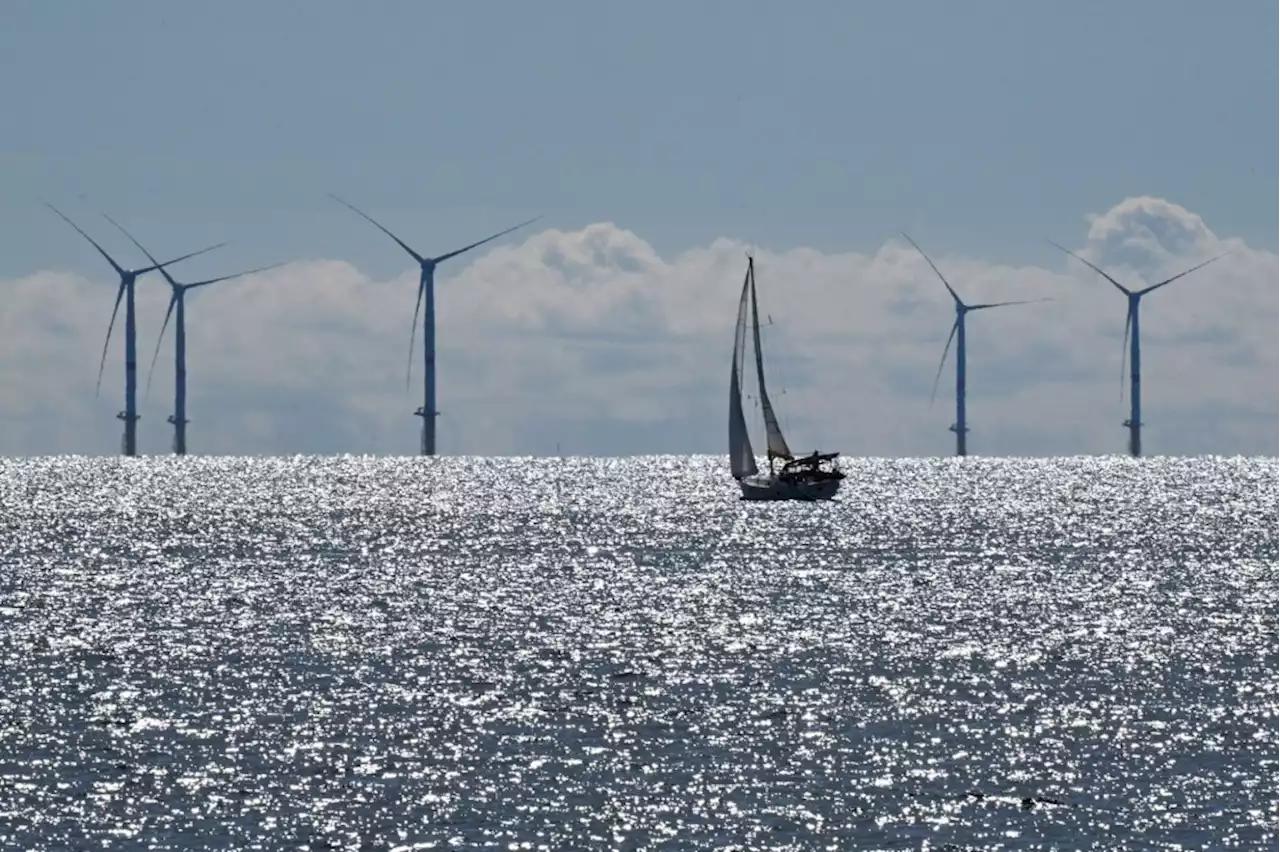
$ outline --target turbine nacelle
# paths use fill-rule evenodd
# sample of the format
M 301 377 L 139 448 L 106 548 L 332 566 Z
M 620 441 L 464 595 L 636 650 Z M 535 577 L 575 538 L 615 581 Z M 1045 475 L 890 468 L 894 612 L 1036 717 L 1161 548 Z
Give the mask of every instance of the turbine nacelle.
M 147 376 L 146 395 L 149 396 L 152 378 L 161 345 L 170 320 L 177 311 L 179 336 L 175 344 L 175 413 L 167 417 L 167 422 L 176 428 L 171 447 L 176 454 L 186 454 L 185 426 L 189 421 L 179 414 L 185 411 L 185 329 L 185 297 L 189 291 L 212 284 L 280 266 L 279 263 L 243 272 L 189 283 L 179 283 L 155 258 L 131 233 L 109 216 L 103 214 L 106 219 L 124 235 L 156 265 L 152 268 L 159 270 L 171 288 L 171 295 Z
M 143 397 L 149 397 L 152 375 L 164 335 L 175 308 L 185 304 L 184 300 L 188 291 L 216 283 L 275 268 L 284 264 L 278 263 L 230 275 L 188 283 L 180 283 L 173 278 L 164 267 L 168 264 L 158 264 L 153 255 L 120 224 L 103 213 L 105 219 L 119 230 L 141 251 L 154 263 L 171 288 L 171 295 L 148 373 L 146 389 Z M 171 415 L 169 422 L 178 425 Z M 225 241 L 217 247 L 226 246 Z
M 1136 290 L 1124 286 L 1098 266 L 1075 253 L 1051 240 L 1047 240 L 1050 244 L 1089 267 L 1101 276 L 1127 297 L 1127 308 L 1122 346 L 1121 377 L 1121 395 L 1123 400 L 1124 374 L 1130 341 L 1130 334 L 1134 329 L 1141 298 L 1226 256 L 1231 251 L 1223 252 L 1155 284 Z M 1137 356 L 1138 341 L 1136 335 L 1133 338 L 1134 357 Z M 1140 429 L 1142 424 L 1138 423 L 1131 426 L 1129 421 L 1125 422 L 1127 428 Z
M 131 292 L 138 276 L 147 272 L 158 270 L 165 274 L 165 267 L 221 247 L 226 243 L 222 243 L 161 263 L 148 254 L 153 266 L 137 269 L 127 270 L 122 267 L 95 241 L 83 230 L 53 205 L 48 204 L 49 208 L 85 238 L 102 256 L 120 276 L 120 281 L 100 360 L 100 367 L 94 394 L 99 394 L 105 365 L 106 355 L 120 306 L 127 293 Z M 103 214 L 111 223 L 124 232 L 121 226 Z M 132 401 L 127 401 L 127 405 L 132 405 Z
M 455 250 L 438 256 L 428 257 L 416 251 L 387 228 L 363 211 L 333 193 L 329 193 L 329 197 L 351 210 L 377 228 L 397 244 L 418 263 L 420 270 L 420 280 L 416 296 L 409 345 L 408 365 L 406 372 L 406 391 L 411 380 L 413 354 L 419 317 L 428 298 L 428 283 L 433 282 L 435 268 L 440 263 L 463 254 L 530 224 L 542 217 L 534 217 Z M 434 378 L 426 382 L 424 389 L 424 404 L 414 413 L 426 421 L 428 417 L 438 416 L 438 412 L 425 413 L 429 407 L 434 407 Z M 434 453 L 434 426 L 428 426 L 424 421 L 424 453 Z M 424 359 L 427 363 L 426 369 L 429 375 L 434 376 L 434 343 L 425 343 Z M 434 312 L 430 311 L 423 320 L 425 336 L 429 327 L 434 331 Z
M 1141 297 L 1169 284 L 1228 255 L 1231 251 L 1223 252 L 1155 284 L 1136 290 L 1131 289 L 1119 283 L 1116 279 L 1088 260 L 1049 239 L 1050 244 L 1091 268 L 1109 282 L 1118 290 L 1127 296 L 1131 305 L 1135 305 Z
M 966 304 L 945 278 L 936 265 L 911 237 L 902 231 L 903 236 L 927 262 L 944 285 L 955 303 L 956 319 L 952 327 L 939 363 L 931 395 L 931 404 L 935 398 L 941 373 L 952 343 L 958 331 L 962 329 L 966 315 L 974 311 L 1007 306 L 1027 304 L 1052 300 L 1047 298 L 1008 301 L 994 303 Z M 957 431 L 953 424 L 952 431 Z

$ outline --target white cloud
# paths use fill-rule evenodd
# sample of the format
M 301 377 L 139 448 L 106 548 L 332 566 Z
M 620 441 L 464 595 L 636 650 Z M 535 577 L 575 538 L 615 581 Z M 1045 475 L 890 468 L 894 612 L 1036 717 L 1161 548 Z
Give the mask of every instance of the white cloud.
M 747 246 L 727 238 L 664 260 L 639 236 L 609 222 L 573 231 L 547 230 L 465 262 L 453 261 L 437 271 L 441 451 L 479 454 L 576 453 L 723 452 L 731 326 Z M 390 281 L 373 281 L 345 262 L 304 261 L 190 294 L 188 299 L 190 447 L 196 453 L 364 452 L 410 454 L 417 448 L 422 356 L 415 352 L 412 390 L 404 387 L 416 269 Z M 951 449 L 953 371 L 949 364 L 932 407 L 928 392 L 954 314 L 945 290 L 910 246 L 894 239 L 870 255 L 763 249 L 756 252 L 762 310 L 773 317 L 765 342 L 773 393 L 796 448 L 835 448 L 854 455 L 942 455 Z M 1165 199 L 1133 197 L 1094 217 L 1072 247 L 1125 283 L 1151 283 L 1229 248 L 1229 256 L 1144 300 L 1142 310 L 1145 443 L 1149 453 L 1277 453 L 1277 257 L 1213 233 L 1199 217 Z M 974 258 L 933 256 L 950 283 L 970 302 L 1051 296 L 1055 301 L 973 314 L 968 325 L 970 450 L 977 455 L 1122 452 L 1120 354 L 1125 301 L 1094 272 L 1045 245 L 1045 268 L 1011 267 Z M 113 339 L 100 399 L 93 397 L 96 368 L 115 287 L 107 273 L 90 281 L 53 270 L 1 285 L 10 295 L 0 322 L 0 391 L 7 404 L 0 453 L 111 453 L 118 450 L 122 344 Z M 169 447 L 172 343 L 167 340 L 139 428 L 142 451 L 161 454 Z M 139 284 L 139 358 L 143 381 L 168 294 L 160 278 Z

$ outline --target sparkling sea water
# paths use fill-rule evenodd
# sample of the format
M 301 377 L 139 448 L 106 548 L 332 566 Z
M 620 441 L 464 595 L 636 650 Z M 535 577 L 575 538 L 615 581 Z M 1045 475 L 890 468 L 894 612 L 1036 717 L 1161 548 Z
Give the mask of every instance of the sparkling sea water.
M 1277 838 L 1277 463 L 1275 459 L 848 460 L 842 495 L 832 504 L 744 504 L 721 459 L 237 458 L 0 460 L 0 850 L 585 849 L 1276 849 Z

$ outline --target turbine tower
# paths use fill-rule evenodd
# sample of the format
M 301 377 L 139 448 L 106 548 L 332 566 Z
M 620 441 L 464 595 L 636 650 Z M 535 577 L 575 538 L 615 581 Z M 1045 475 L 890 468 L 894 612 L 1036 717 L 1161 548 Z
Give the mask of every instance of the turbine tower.
M 117 418 L 124 422 L 124 432 L 122 442 L 122 454 L 131 457 L 137 454 L 136 430 L 138 417 L 136 402 L 136 346 L 135 281 L 141 275 L 221 247 L 224 243 L 200 250 L 163 263 L 152 262 L 151 266 L 129 270 L 124 269 L 98 244 L 64 214 L 52 205 L 47 206 L 91 243 L 121 277 L 100 363 L 97 385 L 99 392 L 111 333 L 123 297 L 126 305 L 125 330 L 125 409 L 117 414 Z
M 179 456 L 187 453 L 186 428 L 188 421 L 186 417 L 186 348 L 185 325 L 185 297 L 189 291 L 212 284 L 268 270 L 283 264 L 277 263 L 234 274 L 190 283 L 179 283 L 163 268 L 157 267 L 171 287 L 171 296 L 148 373 L 147 382 L 147 391 L 149 395 L 152 374 L 169 320 L 176 315 L 175 338 L 175 378 L 174 413 L 168 417 L 168 422 L 174 426 L 173 452 Z M 155 264 L 155 258 L 124 227 L 108 216 L 108 220 Z
M 947 281 L 933 262 L 910 236 L 903 232 L 904 236 L 926 261 L 941 280 L 954 301 L 956 316 L 939 363 L 931 396 L 931 404 L 936 397 L 939 379 L 953 339 L 957 344 L 956 363 L 955 398 L 956 420 L 948 429 L 956 434 L 956 456 L 967 456 L 966 381 L 966 315 L 973 311 L 1043 301 L 1048 299 L 1022 300 L 970 305 L 965 303 Z
M 1050 240 L 1052 245 L 1088 266 L 1102 276 L 1126 296 L 1128 305 L 1125 324 L 1124 341 L 1127 346 L 1130 365 L 1130 417 L 1121 424 L 1129 430 L 1129 453 L 1136 458 L 1142 456 L 1141 417 L 1141 386 L 1140 369 L 1141 363 L 1139 325 L 1139 308 L 1142 297 L 1223 257 L 1226 253 L 1220 254 L 1167 279 L 1139 290 L 1132 290 L 1122 285 L 1096 265 L 1062 246 Z M 1123 388 L 1125 347 L 1122 343 L 1121 383 Z
M 424 354 L 424 374 L 423 405 L 415 411 L 415 415 L 423 418 L 420 452 L 425 456 L 433 456 L 436 452 L 436 418 L 439 413 L 436 408 L 435 331 L 434 271 L 437 265 L 530 224 L 541 217 L 534 217 L 469 245 L 436 257 L 426 257 L 416 252 L 382 225 L 362 211 L 332 193 L 331 197 L 368 221 L 392 239 L 420 265 L 420 279 L 410 339 L 409 368 L 411 372 L 414 339 L 419 311 L 421 308 Z

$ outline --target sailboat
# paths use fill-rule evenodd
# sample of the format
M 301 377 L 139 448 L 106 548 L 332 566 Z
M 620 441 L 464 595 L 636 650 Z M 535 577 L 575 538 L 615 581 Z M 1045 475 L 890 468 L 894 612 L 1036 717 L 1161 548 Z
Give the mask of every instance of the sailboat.
M 838 467 L 837 453 L 815 453 L 798 458 L 793 455 L 784 437 L 766 389 L 754 271 L 754 259 L 748 255 L 748 265 L 738 307 L 731 375 L 728 430 L 731 471 L 741 488 L 743 500 L 828 500 L 834 497 L 845 477 Z M 759 469 L 749 436 L 743 405 L 741 375 L 745 349 L 748 312 L 753 336 L 759 400 L 766 429 L 768 469 L 765 473 Z

